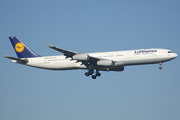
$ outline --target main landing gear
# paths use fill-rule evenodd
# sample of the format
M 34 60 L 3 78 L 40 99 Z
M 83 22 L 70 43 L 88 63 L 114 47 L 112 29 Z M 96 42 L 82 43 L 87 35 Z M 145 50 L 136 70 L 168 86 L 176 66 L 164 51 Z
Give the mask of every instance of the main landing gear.
M 89 71 L 85 73 L 85 76 L 89 77 L 87 76 L 92 75 L 92 79 L 96 79 L 97 75 L 99 78 L 101 76 L 101 72 L 100 74 L 98 70 L 96 70 L 96 71 L 94 75 L 93 76 L 94 70 L 89 70 Z
M 162 70 L 162 63 L 160 61 L 158 69 L 161 70 Z

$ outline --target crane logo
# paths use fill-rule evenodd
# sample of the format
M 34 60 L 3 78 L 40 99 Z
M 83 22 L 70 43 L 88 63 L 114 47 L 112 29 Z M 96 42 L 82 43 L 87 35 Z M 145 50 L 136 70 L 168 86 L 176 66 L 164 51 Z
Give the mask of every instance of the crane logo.
M 20 52 L 18 53 L 23 52 L 24 48 L 24 44 L 20 42 L 18 42 L 15 46 L 15 48 L 16 52 Z

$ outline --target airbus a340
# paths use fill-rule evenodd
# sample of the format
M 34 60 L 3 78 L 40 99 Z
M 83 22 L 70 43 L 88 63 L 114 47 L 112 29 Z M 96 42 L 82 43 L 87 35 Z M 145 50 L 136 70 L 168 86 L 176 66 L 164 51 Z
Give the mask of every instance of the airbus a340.
M 12 62 L 21 64 L 38 68 L 40 68 L 52 70 L 67 70 L 80 69 L 84 69 L 88 71 L 85 74 L 85 76 L 89 76 L 91 75 L 93 79 L 97 79 L 95 78 L 101 76 L 100 72 L 98 71 L 122 71 L 124 70 L 124 66 L 134 65 L 151 64 L 155 64 L 159 63 L 159 67 L 158 67 L 161 71 L 162 67 L 161 66 L 163 62 L 166 62 L 171 60 L 177 57 L 178 55 L 170 50 L 166 49 L 143 49 L 137 50 L 119 51 L 109 52 L 87 53 L 80 53 L 71 51 L 56 47 L 48 43 L 47 42 L 48 47 L 49 47 L 62 53 L 63 53 L 63 55 L 53 56 L 46 56 L 44 57 L 39 55 L 34 52 L 28 47 L 19 39 L 16 37 L 9 37 L 9 38 L 16 53 L 18 57 L 18 58 L 7 56 L 4 57 L 8 58 L 12 60 Z

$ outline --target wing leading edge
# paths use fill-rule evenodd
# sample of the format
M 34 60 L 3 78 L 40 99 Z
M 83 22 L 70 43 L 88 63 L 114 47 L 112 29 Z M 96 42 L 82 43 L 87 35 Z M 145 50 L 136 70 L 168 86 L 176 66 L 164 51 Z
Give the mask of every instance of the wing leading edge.
M 47 46 L 62 53 L 64 54 L 62 55 L 65 55 L 67 57 L 71 57 L 77 54 L 77 52 L 75 52 L 67 50 L 60 48 L 58 48 L 54 46 L 47 42 L 46 41 Z

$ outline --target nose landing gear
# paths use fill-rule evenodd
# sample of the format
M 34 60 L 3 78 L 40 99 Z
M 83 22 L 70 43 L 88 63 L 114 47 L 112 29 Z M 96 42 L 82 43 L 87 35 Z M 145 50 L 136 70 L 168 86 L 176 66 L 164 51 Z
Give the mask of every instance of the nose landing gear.
M 161 70 L 162 70 L 162 63 L 160 61 L 158 69 Z

